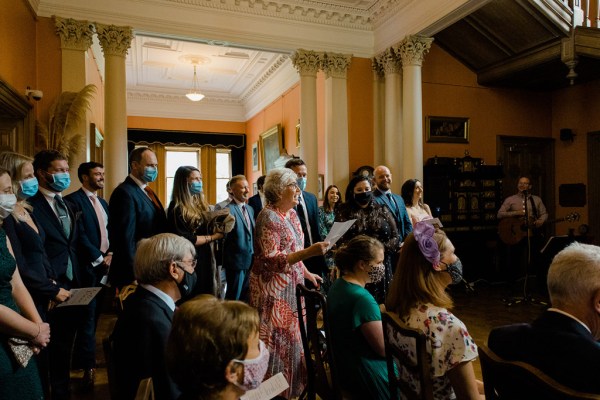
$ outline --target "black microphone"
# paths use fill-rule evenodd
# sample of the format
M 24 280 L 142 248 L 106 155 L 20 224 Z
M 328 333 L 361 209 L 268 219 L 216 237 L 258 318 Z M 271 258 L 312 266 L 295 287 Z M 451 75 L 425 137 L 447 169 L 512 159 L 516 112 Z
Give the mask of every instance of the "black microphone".
M 527 190 L 525 190 L 522 192 L 524 197 L 528 197 L 529 194 Z

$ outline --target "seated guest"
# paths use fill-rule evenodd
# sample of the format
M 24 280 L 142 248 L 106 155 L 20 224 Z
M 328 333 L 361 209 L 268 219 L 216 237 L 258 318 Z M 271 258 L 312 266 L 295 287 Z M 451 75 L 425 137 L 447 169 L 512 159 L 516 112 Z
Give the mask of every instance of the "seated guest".
M 401 188 L 401 195 L 404 201 L 410 219 L 413 226 L 420 221 L 432 218 L 432 214 L 429 206 L 423 202 L 423 187 L 421 182 L 417 179 L 410 179 L 405 181 Z
M 134 269 L 135 277 L 139 285 L 134 293 L 125 300 L 124 309 L 117 322 L 112 337 L 114 341 L 116 383 L 119 390 L 119 399 L 134 399 L 140 380 L 152 376 L 156 399 L 177 399 L 181 393 L 168 375 L 165 362 L 165 349 L 172 322 L 176 301 L 190 293 L 193 289 L 196 279 L 195 269 L 196 263 L 194 246 L 190 241 L 177 235 L 167 233 L 140 240 L 134 259 Z
M 167 364 L 169 372 L 183 393 L 182 399 L 206 399 L 237 400 L 248 390 L 254 389 L 260 385 L 268 367 L 269 353 L 263 342 L 259 340 L 259 318 L 257 310 L 240 301 L 221 301 L 210 295 L 202 295 L 180 306 L 175 316 L 172 329 L 167 346 Z
M 496 328 L 491 331 L 488 342 L 490 349 L 504 359 L 527 362 L 538 368 L 560 383 L 578 391 L 600 394 L 600 345 L 598 341 L 600 337 L 600 247 L 585 244 L 573 243 L 555 256 L 549 269 L 547 284 L 552 307 L 547 310 L 531 324 L 518 324 Z
M 335 257 L 336 266 L 340 269 L 342 277 L 334 282 L 330 289 L 328 296 L 329 323 L 332 341 L 335 345 L 332 351 L 340 374 L 343 379 L 341 383 L 347 393 L 351 393 L 355 399 L 390 399 L 381 315 L 379 307 L 374 298 L 364 287 L 367 282 L 377 283 L 383 278 L 385 271 L 383 263 L 384 259 L 384 247 L 378 240 L 364 235 L 358 235 L 337 250 Z
M 428 338 L 427 348 L 431 356 L 431 371 L 435 399 L 481 399 L 483 391 L 482 383 L 476 380 L 471 362 L 477 357 L 477 347 L 463 323 L 448 310 L 453 302 L 445 290 L 448 285 L 462 282 L 462 264 L 454 253 L 455 248 L 442 230 L 437 230 L 431 225 L 425 222 L 417 222 L 412 234 L 408 236 L 404 243 L 386 302 L 387 311 L 396 313 L 404 324 L 410 327 L 422 330 Z M 413 358 L 415 353 L 413 341 L 399 343 Z M 409 372 L 401 368 L 400 372 L 410 380 Z

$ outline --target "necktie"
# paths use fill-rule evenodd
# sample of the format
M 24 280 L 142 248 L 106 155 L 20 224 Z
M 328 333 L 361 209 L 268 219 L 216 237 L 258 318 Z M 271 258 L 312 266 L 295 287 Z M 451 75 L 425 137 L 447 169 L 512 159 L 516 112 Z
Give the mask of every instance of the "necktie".
M 100 250 L 104 255 L 109 247 L 109 245 L 104 211 L 100 202 L 95 194 L 89 196 L 96 214 L 100 229 L 101 239 Z
M 58 218 L 60 223 L 67 238 L 69 238 L 71 231 L 70 220 L 67 207 L 64 201 L 60 195 L 55 195 L 55 205 Z M 66 272 L 66 276 L 69 280 L 73 280 L 73 272 L 72 263 L 69 255 L 68 262 Z
M 245 205 L 242 205 L 242 213 L 244 217 L 248 230 L 251 231 L 252 229 L 250 219 Z
M 154 191 L 148 186 L 147 185 L 144 189 L 153 203 L 155 207 L 156 208 L 160 210 L 162 207 L 159 202 L 157 197 Z
M 398 212 L 398 207 L 395 201 L 395 200 L 390 192 L 389 192 L 385 195 L 387 196 L 392 208 L 392 212 L 395 214 L 399 213 Z
M 312 235 L 311 233 L 311 229 L 307 212 L 305 203 L 302 195 L 299 198 L 298 210 L 299 209 L 303 219 L 304 219 L 309 240 L 309 244 L 312 245 L 313 243 Z

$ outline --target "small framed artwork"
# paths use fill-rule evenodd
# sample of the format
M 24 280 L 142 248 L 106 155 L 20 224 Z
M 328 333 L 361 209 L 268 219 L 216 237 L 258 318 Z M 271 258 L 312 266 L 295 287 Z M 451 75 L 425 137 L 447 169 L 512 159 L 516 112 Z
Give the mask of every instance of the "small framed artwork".
M 281 125 L 277 124 L 266 131 L 260 134 L 260 146 L 262 169 L 262 174 L 268 174 L 269 171 L 275 168 L 275 163 L 283 153 L 282 138 L 282 132 Z
M 257 182 L 254 182 L 253 185 L 253 193 L 252 191 L 253 195 L 259 194 L 258 193 Z
M 300 148 L 300 121 L 298 121 L 298 123 L 296 126 L 295 132 L 296 142 L 296 148 Z
M 322 174 L 318 174 L 318 199 L 319 201 L 323 201 L 324 199 L 324 175 Z
M 256 142 L 252 144 L 252 170 L 254 171 L 258 171 L 259 167 L 259 155 L 258 142 Z
M 426 138 L 427 142 L 454 143 L 469 143 L 469 118 L 461 117 L 446 117 L 428 116 L 426 120 Z

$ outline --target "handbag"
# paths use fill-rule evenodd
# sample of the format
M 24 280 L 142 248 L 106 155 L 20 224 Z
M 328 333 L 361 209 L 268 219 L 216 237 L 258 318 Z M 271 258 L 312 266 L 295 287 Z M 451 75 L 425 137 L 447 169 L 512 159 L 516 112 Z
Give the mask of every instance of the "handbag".
M 235 225 L 235 218 L 230 214 L 230 210 L 227 208 L 219 210 L 206 212 L 204 214 L 205 219 L 208 221 L 208 231 L 214 233 L 228 233 L 232 231 Z
M 17 362 L 21 367 L 25 368 L 33 355 L 33 350 L 30 346 L 29 341 L 19 338 L 13 337 L 8 339 L 8 343 L 11 350 Z

